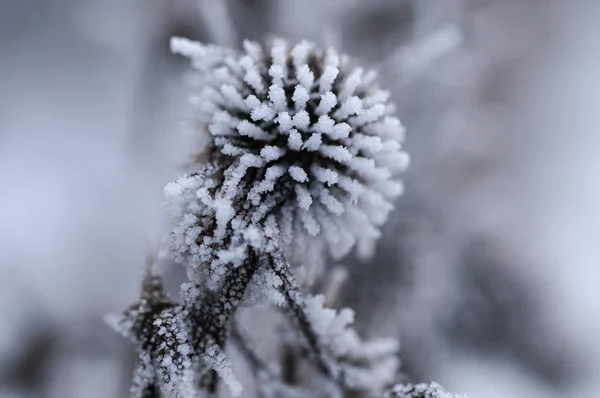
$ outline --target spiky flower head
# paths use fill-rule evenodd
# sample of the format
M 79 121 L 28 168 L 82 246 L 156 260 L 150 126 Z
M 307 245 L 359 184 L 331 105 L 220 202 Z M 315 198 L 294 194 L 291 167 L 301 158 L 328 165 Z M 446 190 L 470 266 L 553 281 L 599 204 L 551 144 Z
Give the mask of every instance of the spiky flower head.
M 375 82 L 376 72 L 354 67 L 348 56 L 338 55 L 332 48 L 324 51 L 304 40 L 292 47 L 282 40 L 275 40 L 265 48 L 256 43 L 245 41 L 243 53 L 205 45 L 180 38 L 172 38 L 172 51 L 191 57 L 199 88 L 192 100 L 197 106 L 194 130 L 206 145 L 195 154 L 213 166 L 214 194 L 224 213 L 239 214 L 242 208 L 248 219 L 255 223 L 274 215 L 284 245 L 311 247 L 310 251 L 318 255 L 323 251 L 314 244 L 329 248 L 334 257 L 343 256 L 357 242 L 370 243 L 379 236 L 379 228 L 393 208 L 393 200 L 402 193 L 402 183 L 394 178 L 408 165 L 408 157 L 402 149 L 404 130 L 398 118 L 394 116 L 394 106 L 388 102 L 389 93 L 380 89 Z M 204 166 L 199 162 L 190 164 L 191 175 Z M 322 233 L 325 239 L 307 239 Z

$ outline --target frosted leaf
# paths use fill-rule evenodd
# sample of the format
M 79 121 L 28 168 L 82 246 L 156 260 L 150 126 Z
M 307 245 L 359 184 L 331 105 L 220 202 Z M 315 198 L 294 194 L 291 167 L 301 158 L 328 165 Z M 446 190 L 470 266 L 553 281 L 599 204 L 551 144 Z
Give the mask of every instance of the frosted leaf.
M 223 155 L 235 156 L 243 154 L 243 148 L 237 147 L 228 143 L 224 145 L 222 146 L 221 153 L 225 154 Z

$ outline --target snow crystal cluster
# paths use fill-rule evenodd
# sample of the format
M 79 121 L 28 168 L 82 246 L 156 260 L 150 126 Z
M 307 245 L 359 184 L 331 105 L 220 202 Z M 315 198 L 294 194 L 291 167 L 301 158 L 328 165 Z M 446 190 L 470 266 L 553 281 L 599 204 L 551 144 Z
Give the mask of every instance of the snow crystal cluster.
M 247 221 L 257 223 L 274 214 L 284 247 L 296 247 L 298 252 L 305 252 L 308 246 L 318 258 L 326 247 L 334 257 L 341 257 L 357 243 L 363 252 L 367 252 L 393 207 L 393 200 L 402 193 L 402 183 L 394 178 L 408 165 L 408 156 L 402 149 L 404 130 L 399 120 L 394 115 L 394 106 L 388 102 L 389 93 L 380 89 L 375 82 L 377 73 L 353 66 L 349 58 L 330 49 L 323 51 L 305 40 L 291 47 L 284 40 L 275 40 L 266 49 L 254 42 L 245 41 L 243 54 L 178 38 L 173 38 L 171 44 L 173 51 L 189 57 L 196 71 L 195 81 L 198 87 L 192 98 L 197 108 L 194 130 L 203 146 L 195 154 L 210 161 L 218 173 L 211 191 L 213 204 L 223 225 L 243 209 Z M 168 187 L 171 194 L 192 183 L 190 179 L 205 178 L 202 174 L 194 174 L 205 165 L 191 162 L 188 176 Z M 181 241 L 190 240 L 185 234 L 187 223 L 179 231 Z M 309 239 L 321 233 L 324 239 Z

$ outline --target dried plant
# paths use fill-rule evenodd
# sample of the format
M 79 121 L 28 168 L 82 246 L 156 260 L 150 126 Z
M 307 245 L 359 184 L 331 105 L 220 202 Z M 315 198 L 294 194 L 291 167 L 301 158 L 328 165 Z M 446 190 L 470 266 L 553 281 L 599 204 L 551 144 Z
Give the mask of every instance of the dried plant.
M 132 391 L 133 398 L 216 396 L 219 378 L 223 380 L 235 397 L 241 395 L 242 387 L 234 375 L 224 349 L 232 338 L 254 371 L 261 397 L 369 397 L 382 395 L 398 379 L 398 343 L 391 338 L 363 342 L 351 326 L 354 314 L 350 309 L 335 310 L 325 307 L 324 297 L 305 292 L 296 281 L 295 264 L 321 263 L 327 254 L 340 258 L 356 245 L 366 254 L 372 245 L 403 187 L 396 177 L 409 163 L 401 147 L 404 131 L 385 92 L 376 86 L 376 73 L 355 67 L 349 58 L 330 49 L 324 52 L 305 40 L 292 47 L 282 40 L 275 40 L 265 49 L 256 43 L 244 42 L 244 53 L 176 38 L 171 41 L 173 51 L 190 57 L 195 70 L 190 79 L 197 118 L 190 124 L 198 144 L 183 176 L 165 187 L 166 202 L 175 224 L 167 240 L 167 250 L 186 270 L 190 282 L 183 284 L 178 302 L 165 295 L 160 276 L 149 266 L 140 299 L 112 322 L 119 331 L 135 343 L 139 356 Z M 286 381 L 279 372 L 250 347 L 243 333 L 235 325 L 234 314 L 242 303 L 272 302 L 282 310 L 298 337 L 293 343 L 302 360 L 309 362 L 319 381 L 310 386 Z M 391 397 L 446 397 L 436 388 L 397 389 L 386 392 Z

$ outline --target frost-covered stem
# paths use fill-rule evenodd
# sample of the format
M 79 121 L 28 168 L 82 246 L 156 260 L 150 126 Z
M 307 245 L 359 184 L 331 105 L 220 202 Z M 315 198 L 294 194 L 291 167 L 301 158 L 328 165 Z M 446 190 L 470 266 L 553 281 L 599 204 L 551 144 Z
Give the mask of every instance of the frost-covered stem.
M 302 295 L 298 290 L 295 283 L 292 272 L 287 262 L 283 257 L 282 261 L 277 262 L 272 259 L 271 264 L 272 269 L 281 279 L 283 283 L 280 289 L 290 309 L 293 320 L 297 325 L 299 330 L 306 340 L 309 350 L 308 354 L 317 367 L 320 372 L 343 387 L 345 384 L 343 381 L 343 374 L 341 374 L 333 368 L 331 360 L 327 358 L 326 352 L 321 345 L 318 335 L 312 328 L 308 317 L 304 310 L 301 300 Z
M 201 341 L 206 338 L 207 333 L 210 337 L 212 341 L 224 351 L 228 335 L 230 331 L 233 317 L 259 265 L 257 256 L 254 251 L 250 251 L 247 259 L 242 266 L 238 268 L 230 269 L 225 277 L 225 282 L 219 291 L 200 307 L 209 308 L 208 313 L 201 310 L 200 319 L 200 327 L 196 329 L 203 335 L 197 337 Z M 214 394 L 217 392 L 219 379 L 215 371 L 211 370 L 200 380 L 200 385 L 207 390 L 209 394 Z
M 225 281 L 222 287 L 215 295 L 211 297 L 209 302 L 203 304 L 203 308 L 210 308 L 201 321 L 201 328 L 204 333 L 207 332 L 215 339 L 216 344 L 222 346 L 226 340 L 232 317 L 244 295 L 249 284 L 259 266 L 257 256 L 254 251 L 250 251 L 248 258 L 240 268 L 230 269 L 224 279 Z

